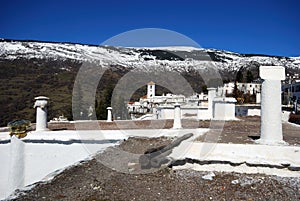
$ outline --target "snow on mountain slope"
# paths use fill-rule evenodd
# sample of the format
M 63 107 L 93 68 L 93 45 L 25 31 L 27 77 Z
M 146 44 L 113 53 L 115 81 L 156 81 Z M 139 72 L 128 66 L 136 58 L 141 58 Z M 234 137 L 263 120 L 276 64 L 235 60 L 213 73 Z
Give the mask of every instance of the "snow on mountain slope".
M 256 62 L 262 65 L 280 65 L 297 70 L 300 69 L 300 57 L 281 57 L 262 55 L 246 55 L 220 50 L 189 47 L 168 47 L 134 48 L 130 48 L 103 46 L 95 46 L 78 44 L 66 43 L 29 42 L 21 41 L 10 41 L 2 40 L 0 43 L 0 59 L 7 59 L 12 60 L 20 58 L 31 59 L 29 58 L 64 60 L 68 59 L 94 62 L 99 61 L 104 65 L 120 65 L 126 67 L 136 67 L 144 70 L 148 70 L 154 67 L 158 67 L 170 70 L 186 71 L 190 68 L 203 68 L 207 65 L 208 61 L 221 70 L 230 71 L 234 71 L 252 62 Z

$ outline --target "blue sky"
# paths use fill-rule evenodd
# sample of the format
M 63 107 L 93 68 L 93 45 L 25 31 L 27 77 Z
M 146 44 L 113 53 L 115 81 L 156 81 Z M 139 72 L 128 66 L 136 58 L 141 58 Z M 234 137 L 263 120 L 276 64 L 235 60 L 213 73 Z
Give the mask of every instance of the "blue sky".
M 100 44 L 118 34 L 135 29 L 148 28 L 161 28 L 178 32 L 192 39 L 203 47 L 221 49 L 243 53 L 255 53 L 290 56 L 300 56 L 300 1 L 295 0 L 269 1 L 217 0 L 213 1 L 189 0 L 153 0 L 149 1 L 143 0 L 109 0 L 87 1 L 27 0 L 20 1 L 12 0 L 2 0 L 0 16 L 0 38 L 25 39 L 92 44 Z M 170 44 L 164 44 L 163 37 L 157 43 L 161 42 L 161 46 Z M 173 45 L 181 45 L 177 40 Z M 153 34 L 153 38 L 162 37 Z M 152 45 L 145 42 L 146 47 Z

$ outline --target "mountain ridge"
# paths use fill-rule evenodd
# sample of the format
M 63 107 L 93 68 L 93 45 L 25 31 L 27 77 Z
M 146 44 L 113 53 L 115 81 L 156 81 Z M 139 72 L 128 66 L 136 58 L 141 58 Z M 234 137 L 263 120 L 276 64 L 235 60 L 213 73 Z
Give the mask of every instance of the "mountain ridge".
M 3 42 L 30 42 L 43 43 L 62 44 L 63 44 L 84 45 L 94 47 L 117 47 L 121 48 L 138 49 L 166 49 L 166 50 L 170 47 L 176 47 L 174 48 L 181 47 L 190 47 L 192 46 L 167 46 L 147 47 L 129 47 L 117 46 L 103 45 L 99 45 L 87 43 L 81 43 L 64 41 L 60 42 L 54 41 L 41 40 L 25 39 L 14 39 L 4 38 L 0 38 L 0 43 Z M 246 53 L 238 52 L 227 50 L 222 50 L 215 48 L 214 48 L 193 47 L 191 48 L 199 49 L 203 49 L 215 51 L 223 51 L 229 53 L 238 54 L 246 56 L 256 56 L 275 57 L 285 57 L 296 58 L 300 57 L 300 55 L 296 56 L 276 55 L 271 55 L 263 53 Z
M 107 46 L 94 46 L 69 43 L 58 43 L 14 41 L 8 42 L 3 39 L 0 43 L 0 59 L 9 59 L 11 60 L 20 58 L 27 59 L 35 58 L 38 59 L 45 59 L 64 60 L 69 59 L 84 62 L 100 62 L 104 65 L 110 66 L 113 65 L 119 65 L 127 67 L 140 68 L 143 70 L 147 71 L 154 66 L 162 66 L 168 70 L 174 70 L 185 71 L 189 67 L 203 68 L 204 64 L 203 61 L 208 61 L 221 71 L 238 71 L 243 66 L 251 62 L 257 62 L 263 65 L 281 65 L 288 68 L 294 68 L 299 69 L 300 63 L 300 57 L 262 56 L 258 56 L 254 54 L 242 54 L 220 50 L 178 46 L 180 47 L 162 47 L 140 48 L 130 48 Z

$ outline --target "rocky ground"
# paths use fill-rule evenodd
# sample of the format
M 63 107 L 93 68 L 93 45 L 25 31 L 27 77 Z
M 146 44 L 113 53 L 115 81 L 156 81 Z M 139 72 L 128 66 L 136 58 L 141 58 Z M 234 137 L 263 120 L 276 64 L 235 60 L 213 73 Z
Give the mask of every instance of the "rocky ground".
M 204 179 L 210 173 L 187 170 L 174 171 L 168 168 L 163 168 L 156 172 L 148 174 L 128 174 L 117 172 L 103 165 L 95 159 L 69 169 L 57 176 L 51 183 L 39 184 L 26 194 L 21 196 L 17 200 L 23 201 L 42 200 L 112 200 L 300 200 L 300 183 L 299 178 L 295 179 L 291 178 L 284 178 L 262 175 L 250 175 L 231 173 L 214 173 L 212 180 Z
M 256 174 L 220 173 L 222 172 L 204 172 L 189 170 L 174 170 L 164 165 L 160 168 L 143 170 L 138 163 L 131 163 L 147 150 L 158 147 L 168 145 L 173 139 L 162 137 L 160 138 L 129 138 L 116 147 L 109 148 L 89 161 L 84 161 L 77 165 L 69 168 L 58 175 L 52 181 L 38 183 L 31 189 L 27 191 L 19 192 L 19 197 L 12 200 L 106 200 L 300 200 L 300 178 L 286 178 Z M 252 143 L 259 135 L 259 117 L 248 117 L 240 119 L 242 121 L 232 121 L 226 122 L 220 135 L 217 136 L 218 142 L 235 143 Z M 300 127 L 288 123 L 284 123 L 283 128 L 285 140 L 294 145 L 299 145 L 300 140 L 299 131 Z M 213 125 L 205 121 L 198 122 L 194 121 L 183 121 L 183 127 L 202 127 L 221 128 L 219 122 Z M 211 131 L 197 140 L 208 141 L 215 134 Z M 113 128 L 118 129 L 114 122 L 113 124 L 106 124 L 107 128 Z M 145 127 L 150 123 L 146 121 L 138 126 Z M 132 158 L 127 157 L 129 153 Z M 167 123 L 170 127 L 171 122 Z

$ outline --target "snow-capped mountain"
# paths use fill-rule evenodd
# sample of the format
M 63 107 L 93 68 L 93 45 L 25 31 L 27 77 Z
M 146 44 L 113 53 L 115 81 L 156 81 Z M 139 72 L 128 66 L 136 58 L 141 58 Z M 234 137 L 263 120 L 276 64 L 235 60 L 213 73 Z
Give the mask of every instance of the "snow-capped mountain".
M 252 62 L 256 62 L 261 65 L 281 65 L 287 68 L 296 70 L 300 70 L 300 57 L 289 57 L 247 54 L 240 54 L 222 50 L 208 49 L 189 47 L 172 47 L 138 48 L 131 48 L 87 45 L 68 43 L 57 43 L 26 41 L 16 41 L 2 40 L 0 43 L 0 59 L 10 60 L 19 59 L 30 59 L 34 58 L 39 59 L 68 60 L 66 59 L 77 60 L 82 62 L 86 61 L 93 62 L 99 61 L 104 65 L 118 65 L 126 67 L 137 67 L 145 70 L 149 70 L 149 67 L 158 66 L 170 70 L 186 71 L 190 68 L 202 68 L 209 61 L 220 70 L 225 71 L 235 71 Z
M 183 77 L 187 80 L 195 92 L 199 93 L 205 89 L 205 85 L 212 84 L 222 84 L 212 79 L 212 83 L 206 83 L 195 69 L 204 69 L 204 72 L 212 66 L 218 69 L 223 81 L 235 81 L 238 76 L 242 82 L 247 81 L 247 75 L 250 72 L 253 81 L 258 78 L 258 67 L 261 65 L 281 65 L 286 67 L 286 73 L 292 74 L 300 74 L 300 57 L 287 57 L 260 55 L 241 54 L 219 50 L 188 47 L 125 48 L 121 47 L 98 46 L 66 43 L 57 43 L 29 41 L 0 40 L 0 116 L 2 117 L 0 121 L 0 126 L 4 126 L 15 118 L 22 119 L 34 120 L 35 111 L 32 109 L 34 97 L 41 95 L 49 97 L 52 102 L 51 108 L 49 110 L 49 119 L 64 114 L 67 118 L 72 119 L 72 96 L 74 84 L 78 70 L 82 67 L 85 62 L 89 63 L 97 63 L 96 68 L 100 63 L 102 67 L 108 67 L 105 72 L 105 76 L 101 77 L 101 83 L 97 87 L 97 94 L 96 99 L 100 106 L 98 119 L 102 119 L 106 118 L 106 104 L 110 104 L 107 98 L 122 77 L 134 69 L 143 72 L 157 72 L 156 70 L 180 72 Z M 136 91 L 132 98 L 136 100 L 145 94 L 142 88 Z M 157 86 L 157 93 L 161 94 L 166 92 L 164 88 Z M 144 79 L 145 84 L 151 80 Z M 167 82 L 164 86 L 168 86 Z

